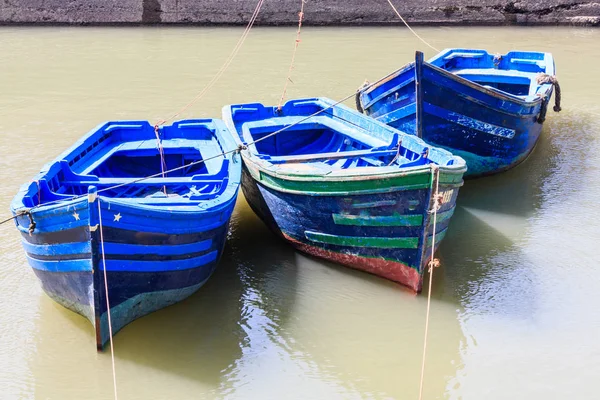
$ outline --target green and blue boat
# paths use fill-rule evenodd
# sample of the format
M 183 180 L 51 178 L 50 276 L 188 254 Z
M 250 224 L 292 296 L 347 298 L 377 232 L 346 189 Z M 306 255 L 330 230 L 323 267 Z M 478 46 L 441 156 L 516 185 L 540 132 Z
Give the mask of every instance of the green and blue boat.
M 250 206 L 272 230 L 303 252 L 377 275 L 400 283 L 418 292 L 422 289 L 424 270 L 430 259 L 432 247 L 437 247 L 447 231 L 466 169 L 465 161 L 445 150 L 428 145 L 420 138 L 402 132 L 325 98 L 290 100 L 281 107 L 266 106 L 258 103 L 229 105 L 223 108 L 223 119 L 240 146 L 243 160 L 242 189 Z M 434 215 L 430 212 L 435 206 L 437 210 L 436 238 L 433 242 Z

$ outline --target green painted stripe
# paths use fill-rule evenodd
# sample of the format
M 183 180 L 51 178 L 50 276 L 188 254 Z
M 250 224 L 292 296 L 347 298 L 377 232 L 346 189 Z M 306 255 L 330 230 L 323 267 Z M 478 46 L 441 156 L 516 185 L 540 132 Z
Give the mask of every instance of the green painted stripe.
M 454 207 L 444 212 L 438 213 L 436 218 L 437 224 L 441 223 L 451 218 L 454 212 L 456 207 Z M 429 226 L 433 225 L 433 217 L 432 215 L 429 222 Z
M 436 243 L 438 243 L 439 244 L 444 238 L 447 232 L 448 228 L 446 228 L 446 229 L 440 232 L 436 232 Z M 431 247 L 433 240 L 433 236 L 431 235 L 429 235 L 427 241 L 427 247 Z
M 260 171 L 260 182 L 279 191 L 293 191 L 306 193 L 323 194 L 330 194 L 334 193 L 339 194 L 364 193 L 375 192 L 388 192 L 394 190 L 407 190 L 428 189 L 431 185 L 430 180 L 431 174 L 428 172 L 416 174 L 411 174 L 389 177 L 381 177 L 378 179 L 365 179 L 365 177 L 349 177 L 343 180 L 336 181 L 319 178 L 312 180 L 296 180 L 284 179 L 270 175 L 262 171 Z
M 344 236 L 327 234 L 309 231 L 305 231 L 305 235 L 308 240 L 319 243 L 323 243 L 343 246 L 360 247 L 391 248 L 399 248 L 416 249 L 418 246 L 418 238 L 416 237 L 397 238 L 381 237 L 364 237 Z
M 400 214 L 385 216 L 352 215 L 344 214 L 332 214 L 335 224 L 341 225 L 362 226 L 375 226 L 379 227 L 388 226 L 420 226 L 423 222 L 423 215 L 398 215 Z

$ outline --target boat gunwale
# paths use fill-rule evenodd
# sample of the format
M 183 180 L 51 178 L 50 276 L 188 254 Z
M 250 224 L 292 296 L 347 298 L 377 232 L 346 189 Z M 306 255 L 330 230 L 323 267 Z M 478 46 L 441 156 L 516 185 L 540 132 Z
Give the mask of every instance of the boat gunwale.
M 424 173 L 430 173 L 433 165 L 437 165 L 441 173 L 459 174 L 467 171 L 466 163 L 442 166 L 433 163 L 417 166 L 401 168 L 394 170 L 394 166 L 369 167 L 338 170 L 333 174 L 329 171 L 322 174 L 313 173 L 291 172 L 286 172 L 274 169 L 278 166 L 272 164 L 266 165 L 265 161 L 242 152 L 244 162 L 254 164 L 260 170 L 268 173 L 282 179 L 297 181 L 310 181 L 317 180 L 321 181 L 340 182 L 347 181 L 349 177 L 353 180 L 373 180 L 393 178 Z M 388 170 L 379 172 L 367 173 L 357 173 L 357 169 L 364 172 L 367 168 L 371 170 L 387 168 Z
M 401 141 L 406 138 L 427 149 L 435 150 L 448 157 L 455 164 L 447 165 L 440 165 L 434 162 L 427 164 L 409 167 L 395 166 L 375 166 L 360 168 L 353 168 L 324 171 L 320 173 L 296 171 L 281 171 L 279 164 L 273 164 L 261 158 L 254 152 L 247 148 L 240 150 L 244 163 L 278 178 L 293 181 L 300 181 L 309 182 L 317 180 L 326 182 L 365 181 L 393 178 L 423 173 L 431 173 L 431 164 L 439 166 L 441 173 L 464 174 L 467 169 L 466 162 L 460 157 L 454 155 L 449 151 L 438 146 L 434 146 L 413 135 L 396 129 L 363 114 L 356 114 L 359 116 L 370 124 L 375 124 L 391 134 L 398 134 Z M 354 114 L 358 113 L 343 104 L 338 104 L 332 100 L 324 97 L 289 100 L 286 104 L 295 102 L 302 103 L 310 101 L 324 110 L 328 108 L 333 109 L 337 108 Z M 244 145 L 232 116 L 231 109 L 238 104 L 225 106 L 223 110 L 224 121 L 233 134 L 234 139 L 238 145 Z M 367 135 L 370 131 L 365 127 L 360 127 Z M 259 104 L 266 108 L 270 107 Z
M 431 165 L 407 168 L 402 171 L 365 175 L 356 175 L 351 179 L 347 176 L 327 177 L 316 175 L 298 175 L 282 174 L 267 169 L 245 158 L 246 167 L 251 177 L 258 183 L 278 192 L 290 193 L 300 195 L 323 196 L 357 195 L 387 193 L 407 190 L 430 189 L 432 172 Z M 358 189 L 354 188 L 347 190 L 343 188 L 320 191 L 306 189 L 300 190 L 279 186 L 264 179 L 261 175 L 263 173 L 275 179 L 295 184 L 299 183 L 314 184 L 324 183 L 353 184 L 362 182 L 381 181 L 387 183 L 378 188 L 368 189 Z M 467 169 L 466 164 L 455 168 L 448 168 L 440 167 L 440 184 L 457 188 L 464 185 L 463 176 Z M 420 175 L 427 178 L 425 183 L 413 183 L 402 186 L 386 182 L 386 180 L 408 178 Z M 461 177 L 459 181 L 445 180 L 445 176 Z
M 533 100 L 527 100 L 521 97 L 504 92 L 497 91 L 486 87 L 435 65 L 431 63 L 438 58 L 460 49 L 450 48 L 446 48 L 434 56 L 423 63 L 437 72 L 460 84 L 463 84 L 484 93 L 504 101 L 509 101 L 517 103 L 525 107 L 534 107 L 540 103 L 544 97 L 548 96 L 552 92 L 553 86 L 550 84 L 541 84 L 540 87 L 546 86 L 545 90 L 537 94 Z M 360 97 L 361 105 L 365 110 L 381 99 L 371 100 L 364 105 L 362 96 L 367 95 L 387 82 L 397 77 L 411 68 L 415 66 L 415 62 L 412 61 L 393 72 L 379 79 L 360 91 Z M 550 53 L 544 52 L 533 52 L 543 54 L 548 57 L 553 63 L 553 58 Z M 490 53 L 485 50 L 477 49 L 472 50 L 484 52 L 487 56 Z M 503 57 L 512 52 L 517 52 L 517 50 L 512 50 L 503 55 Z M 552 65 L 552 74 L 554 74 L 554 65 Z M 506 113 L 512 115 L 522 115 L 518 114 Z M 387 92 L 392 92 L 395 90 L 391 89 Z M 522 51 L 526 53 L 532 51 Z

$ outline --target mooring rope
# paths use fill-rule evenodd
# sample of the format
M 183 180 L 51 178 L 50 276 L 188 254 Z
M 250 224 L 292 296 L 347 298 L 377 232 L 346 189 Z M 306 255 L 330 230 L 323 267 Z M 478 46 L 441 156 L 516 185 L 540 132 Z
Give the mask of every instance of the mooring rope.
M 432 235 L 431 256 L 429 264 L 428 262 L 429 278 L 429 283 L 427 303 L 425 327 L 423 352 L 421 373 L 419 395 L 419 400 L 422 400 L 425 367 L 429 322 L 433 275 L 434 268 L 439 266 L 439 260 L 434 258 L 436 237 L 437 213 L 440 207 L 440 202 L 441 198 L 439 194 L 439 166 L 432 163 L 431 170 L 431 177 L 432 181 L 431 188 L 433 191 L 434 182 L 435 180 L 435 191 L 432 197 L 433 201 L 432 208 L 429 212 L 433 214 L 433 226 Z
M 290 65 L 284 87 L 278 106 L 278 110 L 281 110 L 282 105 L 284 101 L 288 86 L 289 82 L 293 83 L 291 79 L 292 70 L 294 69 L 294 64 L 297 51 L 299 45 L 301 40 L 300 41 L 301 30 L 304 14 L 304 10 L 305 0 L 301 0 L 301 7 L 300 11 L 298 15 L 299 16 L 298 21 L 298 28 L 294 48 Z
M 250 146 L 260 142 L 289 129 L 318 115 L 319 115 L 332 108 L 355 96 L 357 92 L 353 93 L 330 105 L 293 123 L 260 138 L 231 150 L 223 152 L 207 158 L 191 162 L 187 164 L 154 174 L 139 178 L 133 179 L 131 181 L 122 183 L 98 190 L 98 194 L 107 191 L 117 189 L 121 187 L 140 182 L 145 180 L 162 176 L 163 174 L 167 174 L 191 167 L 232 153 L 239 152 Z M 36 205 L 27 209 L 21 210 L 15 215 L 0 222 L 0 225 L 24 215 L 31 215 L 31 211 L 42 206 L 47 206 L 60 203 L 66 201 L 73 201 L 87 196 L 86 193 L 81 195 L 74 195 L 68 199 L 59 199 L 42 204 Z
M 394 5 L 391 0 L 387 0 L 390 5 L 396 14 L 408 29 L 420 40 L 429 47 L 434 50 L 438 52 L 440 51 L 426 41 L 413 30 L 406 21 L 401 15 L 398 11 Z
M 166 174 L 165 173 L 165 169 L 167 168 L 164 155 L 164 151 L 160 137 L 159 133 L 159 129 L 158 125 L 155 125 L 154 130 L 157 142 L 157 145 L 159 152 L 161 163 L 161 168 L 162 178 L 165 178 Z M 163 186 L 163 191 L 165 195 L 166 197 L 167 195 L 167 191 L 166 186 Z
M 188 103 L 182 108 L 170 117 L 166 119 L 159 120 L 155 125 L 157 127 L 163 125 L 167 122 L 174 119 L 202 98 L 208 91 L 208 90 L 214 86 L 228 68 L 237 55 L 248 35 L 256 20 L 260 10 L 265 0 L 259 0 L 253 13 L 242 35 L 224 63 L 215 75 L 203 89 Z
M 103 234 L 102 215 L 100 202 L 101 202 L 99 195 L 97 198 L 98 204 L 100 239 L 101 249 L 102 253 L 103 271 L 106 301 L 109 333 L 110 346 L 111 350 L 112 372 L 113 376 L 114 396 L 115 400 L 118 400 L 117 387 L 116 374 L 113 341 L 112 325 L 109 298 L 107 278 L 107 274 L 105 254 L 104 245 Z M 99 332 L 102 332 L 101 328 Z
M 5 219 L 1 221 L 0 220 L 0 225 L 2 225 L 19 217 L 26 214 L 24 213 L 26 212 L 18 212 L 13 216 Z

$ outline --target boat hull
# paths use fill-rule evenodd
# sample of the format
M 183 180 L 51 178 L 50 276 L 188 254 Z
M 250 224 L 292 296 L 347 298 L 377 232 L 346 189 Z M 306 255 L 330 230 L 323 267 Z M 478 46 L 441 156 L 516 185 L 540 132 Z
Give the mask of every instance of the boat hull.
M 376 180 L 366 177 L 361 184 L 361 179 L 336 182 L 328 194 L 328 183 L 322 181 L 306 182 L 306 192 L 292 190 L 280 179 L 268 178 L 265 171 L 254 174 L 244 167 L 242 177 L 242 188 L 249 205 L 271 229 L 299 250 L 308 254 L 370 273 L 402 284 L 417 292 L 421 291 L 424 270 L 431 256 L 433 226 L 432 215 L 427 212 L 432 206 L 432 173 L 425 173 L 418 176 L 398 176 L 390 179 L 383 177 Z M 436 248 L 446 233 L 462 181 L 462 170 L 460 174 L 440 174 L 440 191 L 444 197 L 438 213 L 435 244 Z M 320 186 L 320 193 L 311 192 L 310 186 Z M 283 183 L 279 188 L 274 182 Z
M 95 327 L 97 348 L 101 351 L 110 338 L 106 292 L 109 301 L 112 331 L 113 335 L 129 323 L 142 316 L 176 303 L 193 294 L 206 282 L 215 269 L 222 253 L 235 198 L 218 211 L 204 214 L 186 215 L 163 213 L 157 214 L 97 198 L 92 202 L 85 201 L 69 209 L 59 209 L 49 213 L 32 213 L 37 228 L 31 235 L 22 230 L 29 221 L 27 217 L 17 217 L 17 223 L 21 231 L 27 259 L 41 283 L 43 290 L 54 300 L 65 307 L 86 317 Z M 102 230 L 98 225 L 102 217 Z
M 377 83 L 369 89 L 387 92 L 385 96 L 362 95 L 361 100 L 366 114 L 401 130 L 421 136 L 427 142 L 443 148 L 464 159 L 468 167 L 465 177 L 479 177 L 504 171 L 517 165 L 525 159 L 535 147 L 541 132 L 543 119 L 539 117 L 546 113 L 547 103 L 540 98 L 532 103 L 505 96 L 425 62 L 420 64 L 418 59 L 392 76 Z

